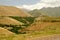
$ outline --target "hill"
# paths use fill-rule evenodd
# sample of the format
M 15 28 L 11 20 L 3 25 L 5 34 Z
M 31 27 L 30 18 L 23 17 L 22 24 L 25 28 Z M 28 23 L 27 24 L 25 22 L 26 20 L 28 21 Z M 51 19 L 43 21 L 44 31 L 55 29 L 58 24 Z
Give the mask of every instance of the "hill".
M 31 15 L 21 9 L 11 6 L 0 6 L 0 16 L 15 16 L 26 17 L 30 17 Z
M 12 40 L 15 34 L 11 32 L 6 29 L 0 27 L 0 40 Z
M 6 29 L 5 29 L 1 27 L 0 28 L 0 35 L 3 34 L 7 35 L 7 36 L 11 34 L 15 34 L 11 32 Z
M 11 25 L 9 24 L 14 25 L 23 25 L 24 23 L 18 21 L 9 17 L 0 17 L 0 24 L 4 24 Z
M 32 33 L 36 32 L 39 33 L 37 32 L 41 33 L 39 32 L 43 33 L 41 34 L 45 33 L 43 34 L 47 33 L 45 34 L 50 33 L 55 33 L 53 34 L 58 33 L 60 33 L 60 31 L 58 31 L 60 27 L 60 19 L 58 18 L 59 19 L 49 17 L 47 16 L 41 16 L 37 18 L 36 18 L 34 22 L 35 23 L 33 23 L 29 26 L 26 28 L 22 30 L 22 32 L 26 32 L 29 33 L 34 32 Z

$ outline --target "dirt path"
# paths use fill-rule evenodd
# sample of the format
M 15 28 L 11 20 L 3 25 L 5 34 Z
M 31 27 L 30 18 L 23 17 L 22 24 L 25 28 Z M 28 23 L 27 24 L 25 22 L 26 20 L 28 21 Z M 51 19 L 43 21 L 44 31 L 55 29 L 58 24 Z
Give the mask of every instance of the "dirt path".
M 31 37 L 26 40 L 60 40 L 60 34 L 58 35 L 51 35 L 47 36 L 37 37 Z

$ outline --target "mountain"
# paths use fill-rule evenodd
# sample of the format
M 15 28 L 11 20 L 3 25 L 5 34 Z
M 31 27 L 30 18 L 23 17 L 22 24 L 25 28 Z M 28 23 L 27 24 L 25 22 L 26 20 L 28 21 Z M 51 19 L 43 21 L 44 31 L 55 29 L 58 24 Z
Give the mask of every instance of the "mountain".
M 30 14 L 35 17 L 38 17 L 42 15 L 53 17 L 60 17 L 60 7 L 55 7 L 53 8 L 49 7 L 47 8 L 43 8 L 39 10 L 37 9 L 35 9 L 31 11 L 29 11 Z
M 32 15 L 32 16 L 37 17 L 41 16 L 43 14 L 39 11 L 41 10 L 36 9 L 28 12 Z
M 55 7 L 53 8 L 49 7 L 47 8 L 43 8 L 39 10 L 45 15 L 47 15 L 53 17 L 60 17 L 60 7 Z
M 15 16 L 26 17 L 30 17 L 31 15 L 21 9 L 11 6 L 0 6 L 0 16 Z

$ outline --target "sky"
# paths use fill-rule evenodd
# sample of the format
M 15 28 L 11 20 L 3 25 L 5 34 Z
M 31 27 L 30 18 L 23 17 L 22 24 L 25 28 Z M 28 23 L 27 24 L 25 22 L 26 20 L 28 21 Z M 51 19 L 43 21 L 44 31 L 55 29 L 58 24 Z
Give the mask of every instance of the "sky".
M 50 7 L 59 7 L 60 5 L 60 0 L 0 0 L 0 5 L 13 6 L 15 6 L 19 8 L 23 8 L 31 10 L 36 9 L 40 9 L 44 7 L 47 7 L 45 8 Z

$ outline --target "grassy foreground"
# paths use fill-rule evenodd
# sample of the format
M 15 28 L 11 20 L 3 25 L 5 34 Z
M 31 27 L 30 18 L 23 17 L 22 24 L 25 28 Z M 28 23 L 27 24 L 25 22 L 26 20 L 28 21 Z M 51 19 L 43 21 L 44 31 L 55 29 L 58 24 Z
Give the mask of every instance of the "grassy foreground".
M 48 26 L 50 27 L 45 27 L 44 29 L 40 31 L 36 31 L 28 34 L 29 33 L 25 34 L 19 34 L 9 35 L 11 36 L 2 34 L 0 36 L 0 40 L 29 40 L 27 39 L 32 37 L 36 37 L 40 36 L 38 37 L 43 36 L 52 35 L 56 34 L 60 34 L 60 33 L 59 29 L 60 31 L 60 26 Z

